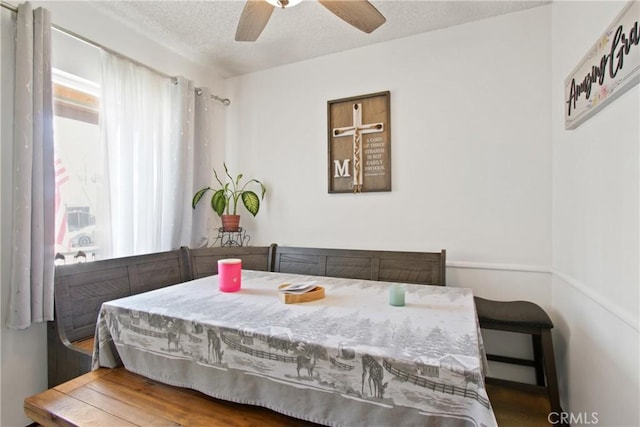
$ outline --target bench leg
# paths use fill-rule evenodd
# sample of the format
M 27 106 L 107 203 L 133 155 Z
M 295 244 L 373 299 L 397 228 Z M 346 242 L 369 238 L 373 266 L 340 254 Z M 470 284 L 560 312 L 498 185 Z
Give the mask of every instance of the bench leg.
M 550 329 L 543 329 L 541 332 L 541 338 L 547 386 L 551 409 L 553 412 L 560 413 L 562 412 L 559 395 L 557 374 L 556 370 L 552 338 Z
M 536 384 L 540 386 L 545 386 L 545 375 L 543 351 L 542 340 L 540 335 L 536 334 L 532 334 L 531 336 L 533 348 L 533 353 L 534 363 L 536 378 Z

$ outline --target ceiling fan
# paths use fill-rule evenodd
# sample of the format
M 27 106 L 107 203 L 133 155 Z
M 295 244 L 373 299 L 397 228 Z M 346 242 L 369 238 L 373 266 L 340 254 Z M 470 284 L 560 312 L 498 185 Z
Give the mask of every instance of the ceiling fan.
M 386 18 L 367 0 L 317 0 L 327 9 L 341 19 L 366 33 L 371 33 L 385 22 Z M 302 0 L 247 0 L 239 21 L 235 37 L 235 41 L 255 41 L 259 36 L 265 27 L 276 5 L 283 8 L 290 7 Z

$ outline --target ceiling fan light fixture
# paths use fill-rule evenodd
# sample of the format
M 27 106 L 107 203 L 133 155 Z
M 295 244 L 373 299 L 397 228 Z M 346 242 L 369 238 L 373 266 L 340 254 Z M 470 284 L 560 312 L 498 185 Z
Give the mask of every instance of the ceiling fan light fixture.
M 265 0 L 269 3 L 276 7 L 285 8 L 293 7 L 294 6 L 300 3 L 303 0 Z

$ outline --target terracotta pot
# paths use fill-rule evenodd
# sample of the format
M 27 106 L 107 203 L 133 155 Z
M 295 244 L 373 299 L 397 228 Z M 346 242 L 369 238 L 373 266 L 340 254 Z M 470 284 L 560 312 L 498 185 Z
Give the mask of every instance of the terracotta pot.
M 222 221 L 222 225 L 223 231 L 235 232 L 240 230 L 239 229 L 240 215 L 222 215 L 221 217 Z

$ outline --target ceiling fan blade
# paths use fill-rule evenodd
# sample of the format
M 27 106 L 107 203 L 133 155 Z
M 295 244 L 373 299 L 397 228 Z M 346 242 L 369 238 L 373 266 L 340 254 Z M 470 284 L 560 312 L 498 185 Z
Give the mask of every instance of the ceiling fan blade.
M 334 14 L 346 22 L 366 33 L 370 33 L 386 22 L 386 18 L 370 3 L 366 0 L 318 0 L 321 4 Z
M 264 0 L 247 0 L 239 20 L 235 37 L 235 41 L 255 41 L 263 31 L 275 7 Z

